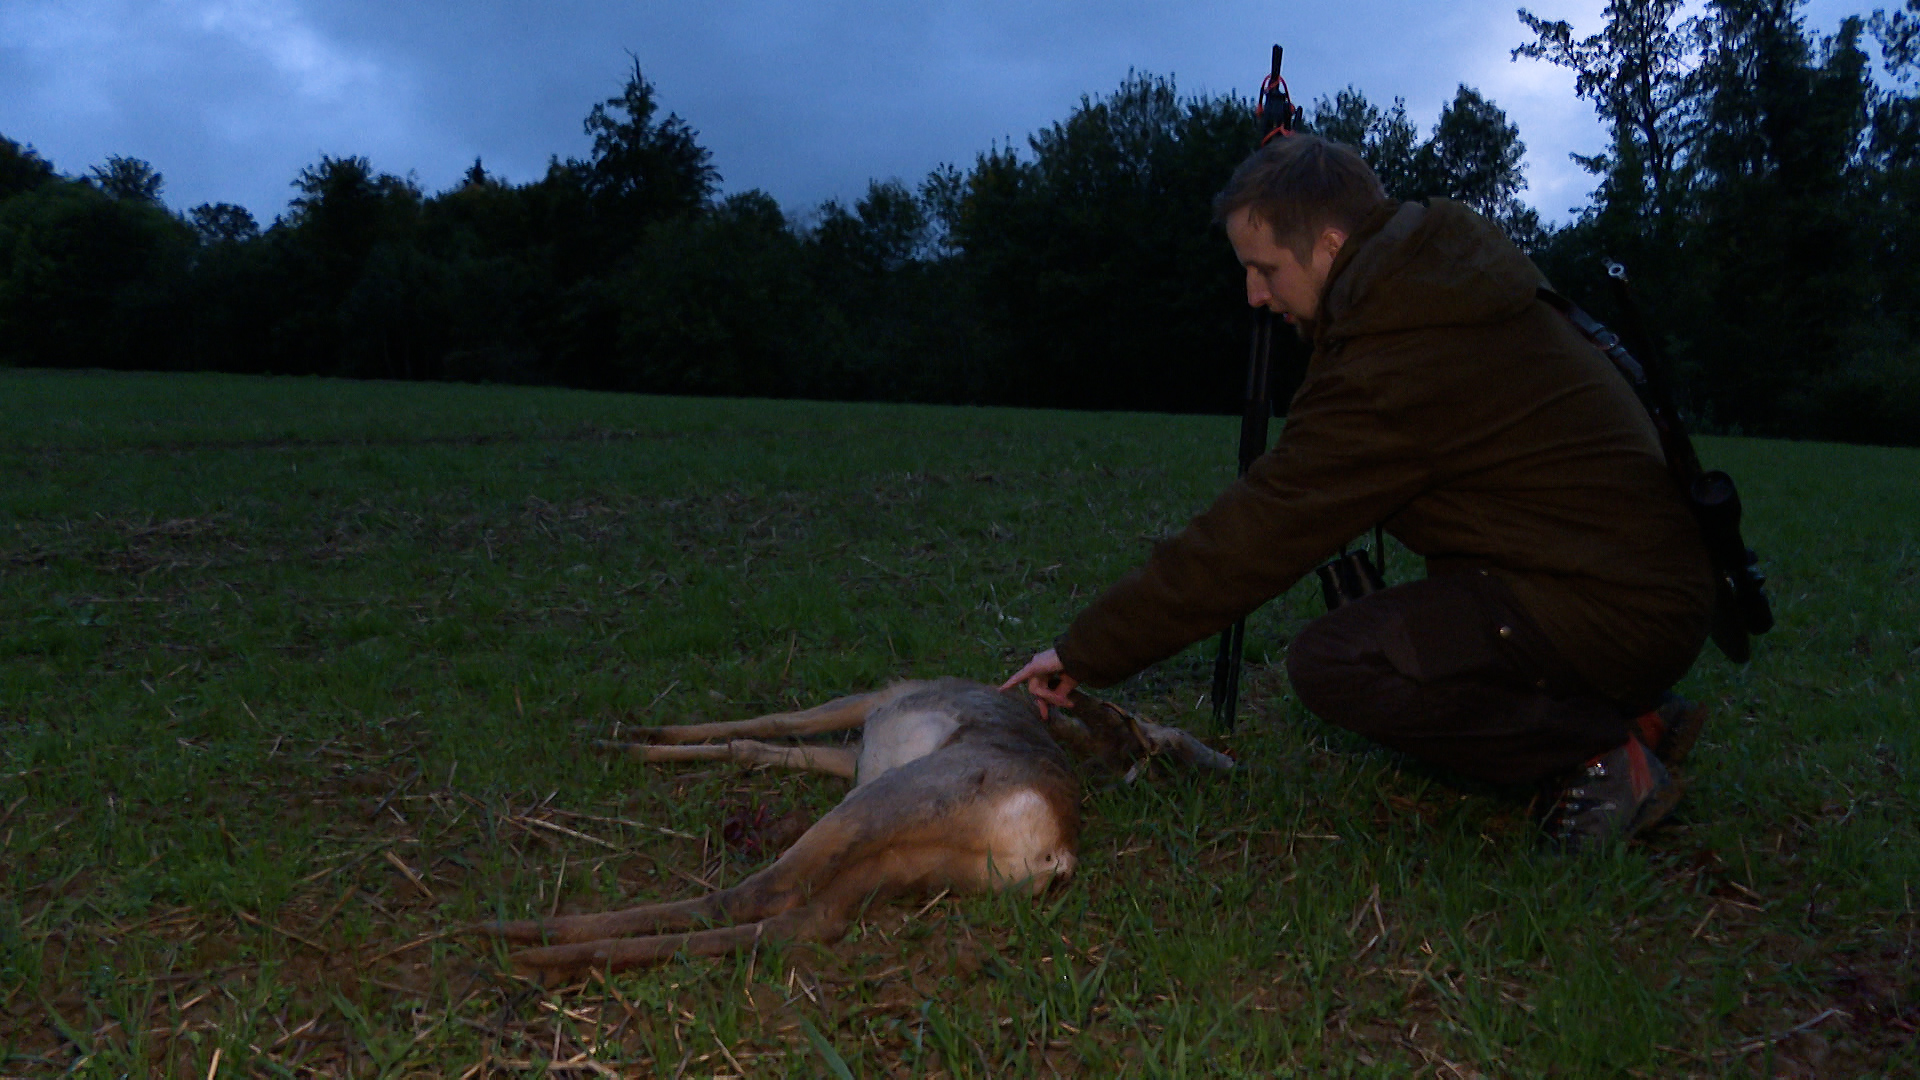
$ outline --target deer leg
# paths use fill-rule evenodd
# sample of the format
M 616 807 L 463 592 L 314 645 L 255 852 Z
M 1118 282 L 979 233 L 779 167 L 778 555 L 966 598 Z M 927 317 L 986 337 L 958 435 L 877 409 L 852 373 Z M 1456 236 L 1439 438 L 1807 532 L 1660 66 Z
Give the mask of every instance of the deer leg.
M 515 973 L 545 986 L 553 986 L 584 977 L 595 968 L 610 973 L 671 959 L 674 955 L 707 956 L 724 955 L 756 946 L 772 920 L 742 926 L 680 934 L 607 939 L 514 952 L 509 959 Z
M 515 952 L 509 958 L 515 972 L 548 987 L 585 977 L 592 970 L 611 972 L 668 961 L 676 956 L 723 956 L 758 948 L 763 944 L 782 945 L 795 941 L 833 941 L 843 936 L 850 923 L 852 905 L 825 900 L 756 922 L 729 927 L 676 934 L 598 940 Z
M 810 902 L 763 919 L 734 926 L 682 933 L 594 940 L 515 952 L 509 958 L 516 972 L 548 986 L 585 976 L 591 970 L 617 971 L 666 961 L 677 955 L 724 956 L 770 944 L 778 946 L 797 941 L 833 942 L 844 936 L 856 912 L 870 899 L 889 892 L 899 869 L 885 859 L 874 859 L 850 868 Z
M 858 750 L 838 747 L 794 746 L 775 746 L 751 740 L 733 740 L 725 743 L 690 745 L 657 745 L 594 740 L 596 748 L 623 751 L 640 760 L 651 763 L 664 763 L 694 761 L 728 761 L 745 765 L 762 765 L 823 773 L 847 779 L 855 778 L 858 756 Z
M 518 943 L 576 943 L 643 933 L 652 934 L 683 929 L 701 924 L 729 921 L 726 902 L 731 889 L 695 899 L 655 904 L 596 914 L 540 919 L 517 920 L 478 924 L 469 929 L 474 932 Z
M 607 913 L 477 924 L 470 931 L 521 943 L 576 943 L 641 934 L 650 935 L 763 920 L 814 903 L 848 883 L 858 884 L 859 859 L 852 868 L 844 863 L 850 848 L 862 838 L 863 825 L 838 808 L 816 823 L 774 863 L 729 888 L 693 899 L 645 905 Z
M 638 736 L 646 741 L 665 744 L 707 743 L 746 738 L 795 737 L 861 727 L 871 711 L 904 694 L 923 687 L 924 683 L 902 682 L 878 691 L 840 698 L 804 711 L 773 714 L 747 720 L 631 729 Z

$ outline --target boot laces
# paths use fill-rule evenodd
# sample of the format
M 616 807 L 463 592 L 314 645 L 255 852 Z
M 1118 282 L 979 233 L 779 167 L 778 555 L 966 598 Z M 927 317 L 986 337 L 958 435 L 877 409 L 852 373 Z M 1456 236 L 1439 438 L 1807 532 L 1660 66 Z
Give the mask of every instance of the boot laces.
M 1574 830 L 1576 822 L 1581 815 L 1593 811 L 1612 811 L 1618 808 L 1614 800 L 1590 795 L 1587 786 L 1576 783 L 1563 788 L 1549 811 L 1550 829 L 1564 838 Z M 1606 779 L 1609 774 L 1604 760 L 1595 760 L 1583 766 L 1579 775 L 1588 782 Z

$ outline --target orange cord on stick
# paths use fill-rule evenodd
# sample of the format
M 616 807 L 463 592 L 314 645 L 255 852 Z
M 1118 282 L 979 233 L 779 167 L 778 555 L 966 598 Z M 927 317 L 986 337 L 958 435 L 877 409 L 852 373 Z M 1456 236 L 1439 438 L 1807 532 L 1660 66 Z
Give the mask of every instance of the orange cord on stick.
M 1284 114 L 1294 112 L 1291 104 L 1289 87 L 1276 70 L 1264 78 L 1261 90 L 1261 104 L 1256 107 L 1256 118 L 1266 120 L 1267 103 L 1276 96 L 1283 105 L 1283 118 L 1262 137 L 1259 145 L 1264 146 L 1276 136 L 1287 137 L 1293 134 L 1294 116 Z
M 1262 82 L 1259 100 L 1256 106 L 1256 117 L 1268 128 L 1258 144 L 1263 147 L 1277 135 L 1283 137 L 1292 135 L 1303 111 L 1292 104 L 1289 87 L 1281 74 L 1283 50 L 1277 43 L 1272 51 L 1272 69 Z

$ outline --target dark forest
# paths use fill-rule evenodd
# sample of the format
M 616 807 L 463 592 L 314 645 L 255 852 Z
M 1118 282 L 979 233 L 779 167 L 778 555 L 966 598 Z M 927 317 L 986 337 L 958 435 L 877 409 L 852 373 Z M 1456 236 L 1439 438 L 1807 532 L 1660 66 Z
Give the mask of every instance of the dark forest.
M 170 210 L 154 164 L 121 156 L 68 176 L 21 141 L 0 136 L 0 364 L 532 383 L 652 393 L 967 403 L 1188 412 L 1237 411 L 1248 324 L 1238 266 L 1210 217 L 1210 198 L 1256 139 L 1250 101 L 1180 95 L 1172 79 L 1139 72 L 1016 147 L 996 146 L 914 182 L 874 181 L 851 206 L 831 201 L 794 218 L 759 190 L 723 195 L 710 154 L 635 65 L 618 95 L 588 109 L 589 157 L 552 160 L 540 180 L 507 184 L 476 161 L 460 185 L 435 194 L 358 156 L 324 156 L 293 179 L 289 207 L 266 227 L 231 203 Z M 1611 319 L 1601 280 L 1603 255 L 1627 263 L 1661 336 L 1685 410 L 1704 431 L 1920 445 L 1920 96 L 1920 0 L 1817 33 L 1790 0 L 1717 0 L 1685 20 L 1678 0 L 1614 0 L 1592 37 L 1522 12 L 1517 60 L 1566 66 L 1612 133 L 1609 146 L 1581 162 L 1596 178 L 1589 204 L 1568 224 L 1548 228 L 1523 201 L 1521 134 L 1495 103 L 1464 84 L 1424 134 L 1399 101 L 1379 105 L 1351 87 L 1318 97 L 1307 111 L 1310 129 L 1360 148 L 1395 197 L 1459 199 L 1499 221 L 1562 290 Z

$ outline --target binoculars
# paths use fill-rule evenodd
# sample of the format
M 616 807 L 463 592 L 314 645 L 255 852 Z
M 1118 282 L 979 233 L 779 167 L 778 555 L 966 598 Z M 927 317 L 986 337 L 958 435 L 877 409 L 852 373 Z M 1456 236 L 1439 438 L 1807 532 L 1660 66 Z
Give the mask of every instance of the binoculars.
M 1317 568 L 1315 572 L 1320 581 L 1327 610 L 1331 611 L 1386 587 L 1383 573 L 1374 563 L 1368 552 L 1363 549 L 1342 554 Z

